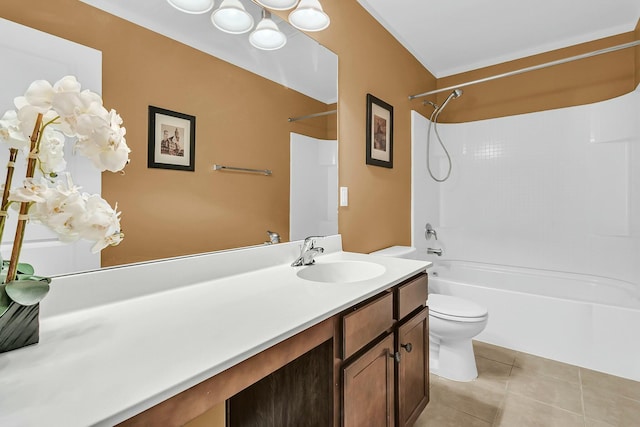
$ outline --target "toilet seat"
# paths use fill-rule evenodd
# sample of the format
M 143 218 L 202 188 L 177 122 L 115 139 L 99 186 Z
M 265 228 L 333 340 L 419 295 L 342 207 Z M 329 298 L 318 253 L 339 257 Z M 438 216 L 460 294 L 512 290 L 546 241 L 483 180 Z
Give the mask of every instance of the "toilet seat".
M 437 294 L 429 294 L 427 304 L 429 307 L 429 315 L 443 319 L 461 322 L 480 322 L 486 320 L 488 316 L 488 309 L 472 301 L 447 295 Z

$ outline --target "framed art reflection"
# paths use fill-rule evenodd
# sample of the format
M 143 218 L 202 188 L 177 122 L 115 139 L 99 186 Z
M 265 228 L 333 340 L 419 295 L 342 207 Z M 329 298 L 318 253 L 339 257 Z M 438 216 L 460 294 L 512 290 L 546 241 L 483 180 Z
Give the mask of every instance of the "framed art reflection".
M 148 153 L 148 167 L 190 171 L 195 171 L 195 117 L 193 116 L 149 105 L 149 130 Z

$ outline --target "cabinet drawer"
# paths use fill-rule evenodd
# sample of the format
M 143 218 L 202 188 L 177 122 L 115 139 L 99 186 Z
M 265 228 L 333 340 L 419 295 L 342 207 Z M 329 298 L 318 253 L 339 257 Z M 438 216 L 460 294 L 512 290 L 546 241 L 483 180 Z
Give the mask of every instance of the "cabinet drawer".
M 348 358 L 360 349 L 393 326 L 394 322 L 393 313 L 393 293 L 387 293 L 387 294 L 352 312 L 343 316 L 343 359 Z
M 397 292 L 398 314 L 397 320 L 400 320 L 418 308 L 425 305 L 428 295 L 428 283 L 426 274 L 421 274 L 409 282 L 399 287 Z

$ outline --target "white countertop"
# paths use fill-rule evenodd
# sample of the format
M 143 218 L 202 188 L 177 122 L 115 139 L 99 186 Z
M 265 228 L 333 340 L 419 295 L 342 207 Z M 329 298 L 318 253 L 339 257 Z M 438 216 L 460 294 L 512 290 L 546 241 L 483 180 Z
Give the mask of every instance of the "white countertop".
M 125 420 L 167 399 L 399 282 L 427 268 L 428 262 L 382 257 L 337 251 L 317 257 L 318 264 L 338 260 L 373 261 L 385 266 L 385 273 L 373 279 L 345 284 L 311 282 L 296 277 L 297 269 L 289 265 L 298 249 L 295 243 L 252 248 L 240 253 L 229 252 L 205 255 L 212 279 L 144 293 L 128 298 L 114 298 L 68 309 L 47 309 L 44 300 L 39 344 L 0 355 L 0 426 L 26 426 L 59 425 L 70 426 L 111 425 Z M 124 271 L 129 283 L 118 283 L 116 287 L 144 287 L 155 278 L 149 272 L 163 269 L 154 263 L 141 267 L 125 267 L 85 276 L 85 287 L 104 286 Z M 248 260 L 275 252 L 287 262 L 222 276 L 216 273 L 216 264 L 223 265 L 239 259 Z M 188 260 L 174 260 L 172 281 L 181 280 L 180 268 Z M 61 284 L 59 294 L 69 292 Z M 54 301 L 63 299 L 58 295 Z

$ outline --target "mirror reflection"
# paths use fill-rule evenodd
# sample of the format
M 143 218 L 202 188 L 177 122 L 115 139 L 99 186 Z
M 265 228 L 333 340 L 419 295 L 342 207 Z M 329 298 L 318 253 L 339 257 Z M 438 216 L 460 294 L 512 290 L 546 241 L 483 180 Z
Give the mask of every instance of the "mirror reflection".
M 98 265 L 109 266 L 260 244 L 269 240 L 267 229 L 279 233 L 282 242 L 290 240 L 290 204 L 291 132 L 318 140 L 337 140 L 336 114 L 332 114 L 291 122 L 287 119 L 336 109 L 337 91 L 337 56 L 281 20 L 277 23 L 287 34 L 287 44 L 279 51 L 259 51 L 251 46 L 246 36 L 222 33 L 213 27 L 209 15 L 191 16 L 178 12 L 164 1 L 86 1 L 62 0 L 53 5 L 27 0 L 9 2 L 0 13 L 0 17 L 89 48 L 101 55 L 101 88 L 89 87 L 102 93 L 105 104 L 119 111 L 127 129 L 127 142 L 133 151 L 125 175 L 102 174 L 102 195 L 122 211 L 122 223 L 125 239 L 120 246 L 109 248 L 102 252 Z M 195 168 L 193 172 L 147 168 L 148 128 L 148 109 L 151 105 L 194 116 L 196 120 L 195 145 Z M 42 76 L 32 60 L 23 88 L 0 89 L 3 108 L 35 78 L 57 80 L 58 76 Z M 269 169 L 274 173 L 270 176 L 212 169 L 214 164 L 246 168 Z M 48 272 L 29 259 L 42 275 L 63 273 L 55 268 L 67 263 L 57 260 Z M 262 11 L 250 2 L 249 8 L 257 21 Z M 225 49 L 241 58 L 230 59 L 216 49 Z M 323 207 L 330 217 L 333 211 L 337 224 L 337 207 Z M 337 194 L 337 179 L 327 178 Z M 55 245 L 41 237 L 42 247 Z M 39 51 L 48 51 L 39 40 Z M 7 42 L 0 47 L 16 49 Z M 83 270 L 87 268 L 72 268 L 63 272 Z M 50 58 L 55 62 L 58 50 Z M 224 48 L 213 47 L 215 41 Z

